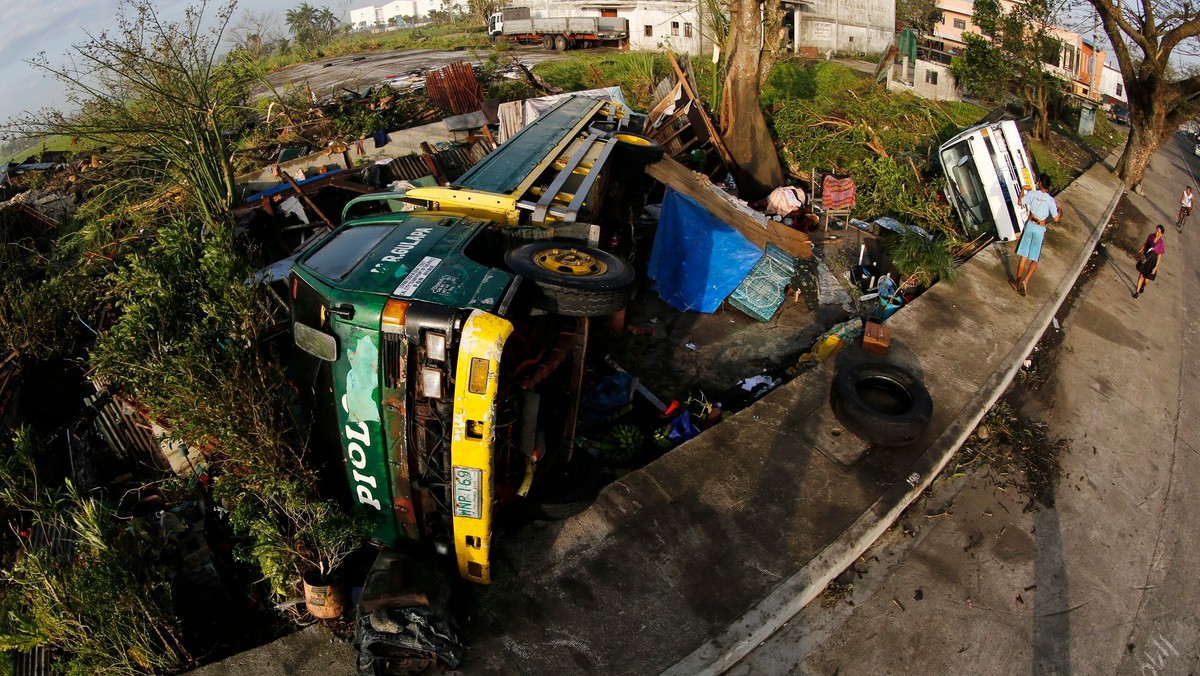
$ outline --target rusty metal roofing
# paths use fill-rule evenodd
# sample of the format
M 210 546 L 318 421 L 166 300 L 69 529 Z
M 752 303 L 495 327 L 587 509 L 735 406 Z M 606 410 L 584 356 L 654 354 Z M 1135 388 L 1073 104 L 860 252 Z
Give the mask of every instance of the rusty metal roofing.
M 475 77 L 473 68 L 465 62 L 460 61 L 429 71 L 426 75 L 426 88 L 429 99 L 437 107 L 449 110 L 458 115 L 479 111 L 483 104 L 483 92 Z

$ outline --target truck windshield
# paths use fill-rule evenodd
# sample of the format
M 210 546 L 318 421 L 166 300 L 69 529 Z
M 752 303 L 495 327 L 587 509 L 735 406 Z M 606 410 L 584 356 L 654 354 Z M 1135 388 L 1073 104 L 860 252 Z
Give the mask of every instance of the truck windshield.
M 366 225 L 342 229 L 334 238 L 323 245 L 304 261 L 305 265 L 325 278 L 333 280 L 341 280 L 347 276 L 368 253 L 372 251 L 386 235 L 397 227 L 393 224 Z
M 991 213 L 986 201 L 986 192 L 974 163 L 968 141 L 964 140 L 942 151 L 942 159 L 952 190 L 961 206 L 964 214 L 972 226 L 981 227 L 992 224 Z

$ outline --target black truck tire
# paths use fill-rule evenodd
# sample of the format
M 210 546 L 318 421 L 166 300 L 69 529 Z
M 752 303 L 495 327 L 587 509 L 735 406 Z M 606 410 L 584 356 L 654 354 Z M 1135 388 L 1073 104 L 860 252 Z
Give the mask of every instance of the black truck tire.
M 604 251 L 572 242 L 557 240 L 534 241 L 505 252 L 505 262 L 512 271 L 535 283 L 540 293 L 536 306 L 544 311 L 567 316 L 595 317 L 608 315 L 623 309 L 627 305 L 635 278 L 635 270 L 625 261 Z
M 548 50 L 553 50 L 555 45 L 553 36 L 548 35 L 543 37 L 542 42 L 543 47 Z
M 888 362 L 865 361 L 839 369 L 835 374 L 831 390 L 831 406 L 838 419 L 853 433 L 879 446 L 902 446 L 916 441 L 928 424 L 932 415 L 932 400 L 927 390 L 917 377 L 905 369 Z
M 570 44 L 568 40 L 565 36 L 559 35 L 554 38 L 554 47 L 556 50 L 565 52 L 570 48 Z
M 655 140 L 643 135 L 630 132 L 620 131 L 611 134 L 611 139 L 618 143 L 618 149 L 624 156 L 644 164 L 649 164 L 657 162 L 663 158 L 664 152 L 663 146 Z

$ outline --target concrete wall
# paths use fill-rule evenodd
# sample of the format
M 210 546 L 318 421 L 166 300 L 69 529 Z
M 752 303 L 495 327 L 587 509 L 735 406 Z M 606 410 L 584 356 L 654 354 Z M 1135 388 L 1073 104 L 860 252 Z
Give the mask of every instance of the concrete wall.
M 797 49 L 810 48 L 822 54 L 829 51 L 838 52 L 877 54 L 885 52 L 893 42 L 895 29 L 895 0 L 811 0 L 802 4 L 794 14 L 798 19 L 796 23 L 795 45 Z
M 346 168 L 348 159 L 350 167 L 364 166 L 377 160 L 406 156 L 413 153 L 421 152 L 421 142 L 433 144 L 444 141 L 465 140 L 466 134 L 461 134 L 456 138 L 455 134 L 446 130 L 442 121 L 418 127 L 389 133 L 389 143 L 380 148 L 375 148 L 372 140 L 363 140 L 363 151 L 359 153 L 354 142 L 350 142 L 347 152 L 327 154 L 321 151 L 278 165 L 279 169 L 293 176 L 301 169 L 310 179 L 318 173 L 308 173 L 310 169 L 321 167 L 328 169 Z M 275 177 L 271 165 L 260 170 L 237 176 L 237 185 L 246 187 L 246 193 L 250 194 L 276 186 L 282 181 Z
M 907 91 L 927 99 L 956 101 L 961 100 L 956 81 L 948 66 L 940 63 L 918 60 L 910 64 L 907 57 L 902 57 L 901 62 L 893 66 L 889 73 L 887 86 L 890 91 Z

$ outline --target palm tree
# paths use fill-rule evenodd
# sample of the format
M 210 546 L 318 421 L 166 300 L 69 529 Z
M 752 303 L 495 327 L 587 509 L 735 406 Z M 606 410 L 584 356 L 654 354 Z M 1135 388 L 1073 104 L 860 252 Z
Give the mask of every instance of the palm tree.
M 310 45 L 315 42 L 314 26 L 318 10 L 304 1 L 297 7 L 286 11 L 286 22 L 292 34 L 297 42 L 303 45 Z

